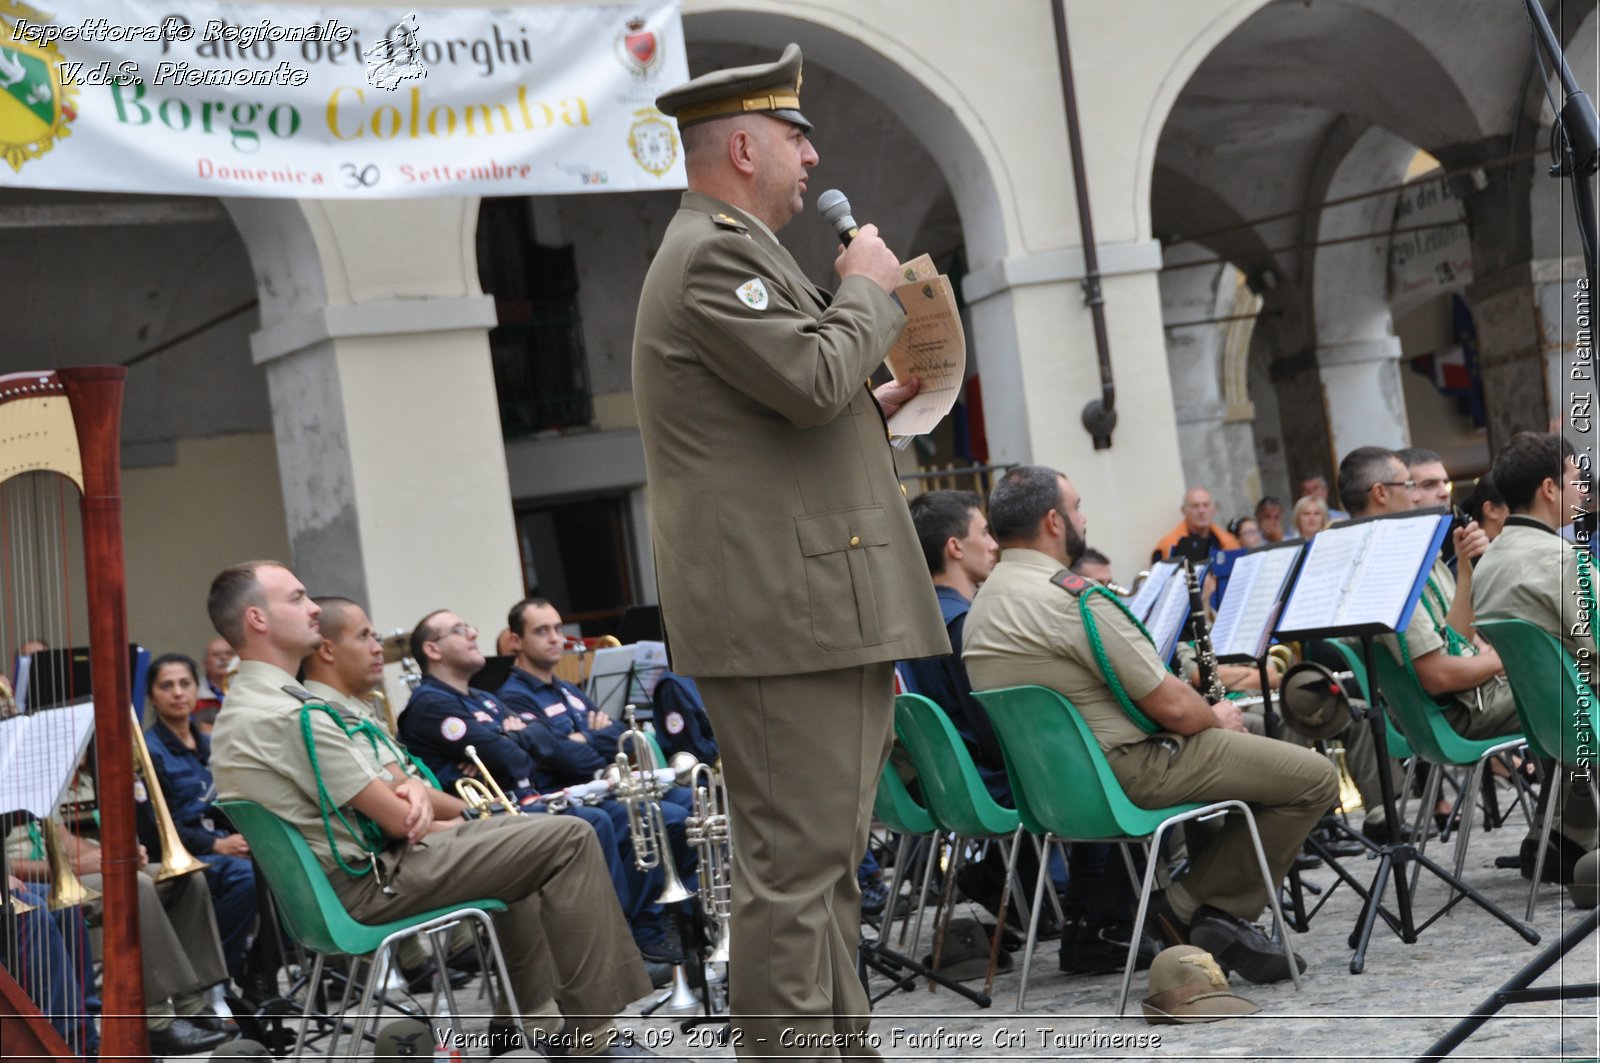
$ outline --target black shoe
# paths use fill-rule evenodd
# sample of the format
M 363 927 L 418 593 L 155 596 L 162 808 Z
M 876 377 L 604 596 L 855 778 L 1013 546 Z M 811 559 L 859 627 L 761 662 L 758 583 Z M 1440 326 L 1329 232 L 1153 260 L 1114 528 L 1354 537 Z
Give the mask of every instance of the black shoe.
M 218 1014 L 208 1005 L 200 1011 L 183 1017 L 200 1030 L 208 1032 L 230 1032 L 228 1021 Z M 233 1034 L 237 1033 L 236 1023 L 232 1030 Z
M 1127 961 L 1132 928 L 1131 920 L 1114 920 L 1096 923 L 1085 920 L 1078 924 L 1070 949 L 1066 946 L 1064 933 L 1060 967 L 1063 972 L 1086 974 L 1118 973 L 1123 970 Z M 1147 970 L 1162 947 L 1146 930 L 1142 935 L 1135 959 L 1135 970 Z
M 670 966 L 685 962 L 685 958 L 681 949 L 677 944 L 666 938 L 659 938 L 642 943 L 635 941 L 641 956 L 647 964 L 662 964 Z
M 1311 853 L 1303 852 L 1295 857 L 1292 866 L 1293 870 L 1302 871 L 1314 870 L 1323 866 L 1323 859 Z
M 1165 890 L 1153 892 L 1149 899 L 1146 917 L 1146 930 L 1158 938 L 1163 947 L 1171 947 L 1190 943 L 1190 926 L 1178 918 Z
M 1234 971 L 1253 983 L 1262 984 L 1288 980 L 1291 976 L 1282 948 L 1271 940 L 1262 928 L 1221 910 L 1208 905 L 1197 912 L 1190 935 L 1190 943 L 1208 951 L 1220 965 Z M 1306 969 L 1305 961 L 1296 954 L 1295 959 L 1299 973 Z
M 1318 828 L 1314 835 L 1328 853 L 1337 858 L 1346 858 L 1360 855 L 1368 851 L 1361 843 L 1339 832 L 1325 828 Z
M 186 1017 L 177 1017 L 164 1029 L 148 1031 L 149 1045 L 152 1053 L 159 1056 L 186 1055 L 208 1052 L 230 1040 L 233 1035 L 226 1032 L 201 1030 Z
M 416 967 L 401 967 L 401 975 L 405 978 L 408 991 L 413 994 L 420 994 L 432 991 L 436 980 L 437 964 L 433 958 L 429 957 Z M 458 969 L 452 966 L 447 966 L 447 970 L 451 989 L 461 989 L 473 979 L 473 972 Z
M 243 1002 L 247 1011 L 254 1012 L 267 1002 L 280 996 L 280 990 L 276 973 L 256 970 L 245 974 L 242 980 L 237 983 L 237 999 Z M 230 1002 L 230 1009 L 238 1011 Z
M 447 955 L 447 965 L 452 968 L 474 974 L 481 970 L 478 949 L 470 942 Z
M 1559 833 L 1553 833 L 1547 847 L 1541 878 L 1541 882 L 1567 885 L 1573 882 L 1576 863 L 1585 853 L 1580 846 Z M 1537 852 L 1537 839 L 1524 838 L 1519 854 L 1520 873 L 1523 878 L 1531 880 Z

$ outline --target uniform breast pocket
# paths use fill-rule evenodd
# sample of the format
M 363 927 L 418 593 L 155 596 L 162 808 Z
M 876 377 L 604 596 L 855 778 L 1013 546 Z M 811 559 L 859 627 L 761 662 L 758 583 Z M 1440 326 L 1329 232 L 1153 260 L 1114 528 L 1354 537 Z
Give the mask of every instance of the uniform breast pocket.
M 799 544 L 804 559 L 814 636 L 821 647 L 833 650 L 846 650 L 896 641 L 904 637 L 903 589 L 897 586 L 896 570 L 891 561 L 887 518 L 882 507 L 874 506 L 800 518 L 796 522 Z

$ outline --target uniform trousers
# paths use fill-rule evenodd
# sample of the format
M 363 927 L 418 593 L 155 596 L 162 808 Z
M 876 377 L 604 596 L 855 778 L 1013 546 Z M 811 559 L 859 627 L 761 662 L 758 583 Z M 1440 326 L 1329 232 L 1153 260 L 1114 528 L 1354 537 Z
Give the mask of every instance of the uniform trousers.
M 160 1004 L 173 997 L 195 992 L 227 981 L 229 975 L 220 944 L 218 929 L 206 876 L 200 872 L 179 876 L 158 885 L 154 879 L 159 867 L 147 864 L 136 878 L 138 895 L 144 990 L 147 1007 Z M 83 875 L 83 884 L 98 892 L 102 885 L 102 875 Z
M 256 926 L 257 907 L 255 872 L 251 858 L 212 853 L 199 856 L 207 865 L 205 874 L 211 893 L 226 966 L 231 975 L 242 984 L 246 950 Z
M 1241 800 L 1251 805 L 1274 884 L 1285 875 L 1311 829 L 1338 798 L 1337 772 L 1324 756 L 1291 744 L 1213 727 L 1186 738 L 1176 753 L 1169 741 L 1153 739 L 1113 749 L 1106 758 L 1130 800 L 1143 807 L 1159 807 L 1188 801 Z M 1255 920 L 1267 905 L 1269 895 L 1260 875 L 1247 824 L 1241 816 L 1230 814 L 1220 828 L 1201 837 L 1200 832 L 1188 831 L 1189 870 L 1170 887 L 1169 896 L 1179 917 L 1190 918 L 1195 907 L 1208 904 L 1246 920 Z
M 493 918 L 519 1007 L 530 1024 L 553 1034 L 560 1020 L 536 1014 L 552 1000 L 575 1028 L 596 1029 L 606 1026 L 623 1007 L 651 992 L 652 986 L 628 930 L 593 829 L 581 819 L 568 816 L 523 815 L 476 820 L 427 836 L 424 847 L 410 852 L 395 870 L 400 847 L 392 845 L 381 859 L 396 894 L 387 896 L 373 874 L 355 878 L 335 870 L 329 878 L 352 916 L 362 922 L 383 922 L 474 899 L 495 898 L 509 906 Z
M 856 971 L 861 896 L 856 872 L 865 851 L 877 783 L 891 746 L 893 711 L 892 663 L 882 662 L 849 669 L 789 676 L 698 679 L 722 755 L 733 838 L 730 999 L 738 1055 L 820 1059 L 879 1055 L 863 1042 L 871 1005 Z M 846 1047 L 817 1047 L 831 1036 Z

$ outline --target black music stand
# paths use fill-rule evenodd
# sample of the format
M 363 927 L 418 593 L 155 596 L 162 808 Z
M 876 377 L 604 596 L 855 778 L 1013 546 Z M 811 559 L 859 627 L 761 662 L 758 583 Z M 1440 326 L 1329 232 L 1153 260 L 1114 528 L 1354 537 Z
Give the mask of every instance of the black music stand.
M 1352 712 L 1367 719 L 1380 765 L 1389 761 L 1381 694 L 1373 664 L 1373 636 L 1403 631 L 1417 605 L 1429 571 L 1450 526 L 1450 513 L 1439 508 L 1346 521 L 1317 535 L 1302 562 L 1276 634 L 1281 640 L 1359 636 L 1371 704 L 1352 704 Z M 1379 865 L 1367 889 L 1341 868 L 1338 874 L 1364 899 L 1361 913 L 1349 939 L 1352 974 L 1360 974 L 1378 917 L 1405 943 L 1414 943 L 1422 931 L 1466 898 L 1536 945 L 1539 935 L 1419 850 L 1409 838 L 1380 844 L 1348 830 L 1378 857 Z M 1412 881 L 1406 865 L 1413 862 L 1451 887 L 1450 900 L 1420 924 L 1416 921 Z M 1377 612 L 1362 598 L 1373 582 L 1410 577 L 1408 596 L 1397 604 L 1381 603 L 1385 612 Z M 1379 781 L 1391 839 L 1401 833 L 1393 781 L 1388 771 L 1379 771 Z M 1383 897 L 1393 877 L 1398 913 L 1384 908 Z M 1384 533 L 1397 530 L 1401 534 L 1386 539 Z

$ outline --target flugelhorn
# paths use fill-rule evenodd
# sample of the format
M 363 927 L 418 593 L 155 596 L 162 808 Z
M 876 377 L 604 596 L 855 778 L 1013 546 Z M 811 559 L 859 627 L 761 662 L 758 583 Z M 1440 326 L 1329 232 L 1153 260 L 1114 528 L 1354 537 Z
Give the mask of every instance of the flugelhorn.
M 507 814 L 523 814 L 522 809 L 507 797 L 492 774 L 481 761 L 473 744 L 465 747 L 465 754 L 481 774 L 481 780 L 475 780 L 483 790 L 491 794 L 501 805 Z M 473 804 L 473 800 L 462 793 L 459 784 L 462 780 L 458 780 L 457 791 L 464 801 Z
M 716 941 L 712 951 L 706 958 L 707 963 L 728 962 L 731 910 L 731 838 L 725 790 L 719 777 L 709 765 L 697 763 L 691 772 L 690 784 L 693 788 L 693 806 L 691 815 L 686 821 L 686 837 L 689 844 L 695 847 L 699 857 L 698 891 L 703 913 L 716 924 Z
M 59 832 L 64 829 L 55 819 L 46 819 L 39 824 L 43 833 L 43 843 L 50 881 L 47 906 L 50 912 L 76 906 L 98 899 L 102 894 L 85 886 L 72 869 L 70 859 L 62 852 Z
M 658 767 L 652 742 L 636 725 L 631 704 L 623 711 L 629 726 L 619 737 L 616 759 L 615 793 L 626 809 L 636 865 L 640 870 L 650 870 L 658 866 L 663 869 L 665 884 L 655 903 L 672 904 L 687 900 L 691 895 L 682 882 L 672 856 L 660 800 L 667 786 L 657 776 Z
M 151 807 L 156 819 L 162 859 L 156 879 L 159 883 L 183 875 L 205 870 L 208 864 L 191 855 L 183 844 L 173 821 L 146 745 L 137 712 L 130 705 L 130 713 L 133 717 L 133 747 L 138 769 L 143 778 Z

